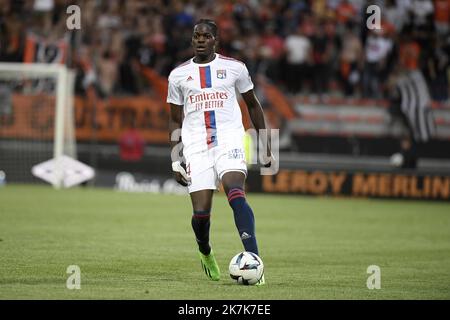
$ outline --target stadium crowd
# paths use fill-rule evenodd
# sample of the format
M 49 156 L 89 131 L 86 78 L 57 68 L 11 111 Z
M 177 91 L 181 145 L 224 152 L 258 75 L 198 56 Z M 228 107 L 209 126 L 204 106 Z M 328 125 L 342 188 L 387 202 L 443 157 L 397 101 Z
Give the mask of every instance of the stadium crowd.
M 216 19 L 220 32 L 220 53 L 244 61 L 254 77 L 264 75 L 292 95 L 306 93 L 325 98 L 330 95 L 353 97 L 382 98 L 391 74 L 400 68 L 421 70 L 427 79 L 433 100 L 444 101 L 449 100 L 450 54 L 450 0 L 384 0 L 378 1 L 350 0 L 302 0 L 298 1 L 280 0 L 151 0 L 82 0 L 78 1 L 58 0 L 24 0 L 18 1 L 0 0 L 0 61 L 14 61 L 63 62 L 78 69 L 77 91 L 81 93 L 88 84 L 94 84 L 103 96 L 122 94 L 145 94 L 149 88 L 139 71 L 142 64 L 152 68 L 165 77 L 174 66 L 192 57 L 190 42 L 193 24 L 200 18 Z M 75 4 L 81 8 L 81 30 L 69 31 L 66 26 L 67 6 Z M 366 9 L 373 3 L 381 8 L 381 29 L 369 30 L 365 24 L 370 14 Z M 40 50 L 30 50 L 31 45 L 41 45 Z

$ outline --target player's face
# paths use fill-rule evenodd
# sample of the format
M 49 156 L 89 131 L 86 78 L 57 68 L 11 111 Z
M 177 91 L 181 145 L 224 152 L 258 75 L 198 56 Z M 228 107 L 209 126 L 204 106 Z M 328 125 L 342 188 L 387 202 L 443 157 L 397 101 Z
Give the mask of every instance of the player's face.
M 204 24 L 200 24 L 195 26 L 192 38 L 192 44 L 194 51 L 195 55 L 201 57 L 208 57 L 215 53 L 215 49 L 216 39 L 213 34 L 211 29 L 208 25 Z

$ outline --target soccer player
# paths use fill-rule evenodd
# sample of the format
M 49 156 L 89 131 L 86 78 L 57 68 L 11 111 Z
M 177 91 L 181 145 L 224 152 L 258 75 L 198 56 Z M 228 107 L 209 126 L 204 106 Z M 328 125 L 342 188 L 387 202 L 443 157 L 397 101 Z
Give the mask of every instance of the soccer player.
M 236 96 L 236 90 L 240 92 L 246 104 L 255 129 L 266 129 L 265 118 L 260 104 L 253 90 L 253 84 L 245 64 L 239 61 L 216 53 L 218 42 L 218 30 L 214 21 L 201 18 L 193 28 L 192 43 L 195 56 L 177 67 L 170 73 L 167 101 L 170 105 L 171 112 L 170 121 L 170 132 L 181 128 L 181 138 L 185 165 L 176 160 L 172 164 L 175 179 L 181 184 L 188 187 L 193 209 L 191 222 L 198 246 L 202 267 L 209 278 L 216 281 L 220 279 L 220 271 L 209 241 L 210 220 L 213 192 L 221 181 L 233 212 L 235 224 L 246 252 L 247 251 L 259 254 L 255 232 L 255 224 L 253 211 L 247 202 L 244 187 L 247 171 L 243 144 L 244 134 L 241 111 Z M 179 142 L 171 140 L 173 149 Z M 264 277 L 259 281 L 260 285 L 265 283 Z M 271 154 L 269 144 L 266 156 Z M 270 160 L 265 166 L 270 166 Z

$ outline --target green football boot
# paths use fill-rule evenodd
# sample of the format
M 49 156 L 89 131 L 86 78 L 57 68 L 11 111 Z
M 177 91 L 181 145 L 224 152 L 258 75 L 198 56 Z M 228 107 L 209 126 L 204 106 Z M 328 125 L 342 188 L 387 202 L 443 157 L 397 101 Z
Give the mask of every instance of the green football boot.
M 264 274 L 263 274 L 260 280 L 254 285 L 259 286 L 265 285 L 265 279 Z
M 207 276 L 210 280 L 216 281 L 220 280 L 220 270 L 215 258 L 213 250 L 211 248 L 211 251 L 209 255 L 205 255 L 200 252 L 199 253 L 200 258 L 202 267 L 205 272 Z

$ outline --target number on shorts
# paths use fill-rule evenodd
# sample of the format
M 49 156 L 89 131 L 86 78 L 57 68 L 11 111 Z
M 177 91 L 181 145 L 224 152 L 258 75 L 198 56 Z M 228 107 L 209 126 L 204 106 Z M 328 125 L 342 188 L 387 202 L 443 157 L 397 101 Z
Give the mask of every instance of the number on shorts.
M 190 163 L 188 163 L 186 168 L 186 172 L 189 177 L 191 172 L 190 167 Z

